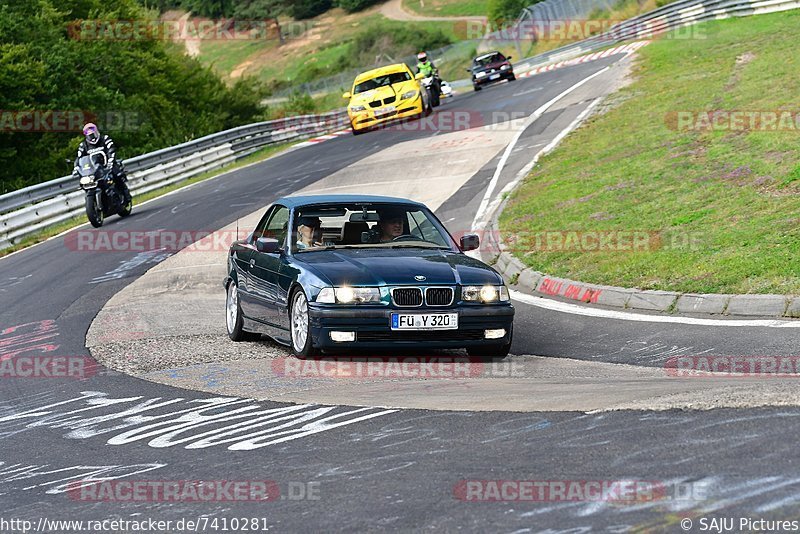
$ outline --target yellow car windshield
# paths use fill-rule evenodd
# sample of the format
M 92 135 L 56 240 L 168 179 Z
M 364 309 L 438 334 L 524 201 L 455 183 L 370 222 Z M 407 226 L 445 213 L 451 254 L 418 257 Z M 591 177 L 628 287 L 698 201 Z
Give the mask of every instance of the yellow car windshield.
M 411 80 L 411 77 L 408 72 L 396 72 L 382 75 L 361 82 L 355 85 L 353 93 L 356 94 L 376 89 L 382 87 L 404 82 Z

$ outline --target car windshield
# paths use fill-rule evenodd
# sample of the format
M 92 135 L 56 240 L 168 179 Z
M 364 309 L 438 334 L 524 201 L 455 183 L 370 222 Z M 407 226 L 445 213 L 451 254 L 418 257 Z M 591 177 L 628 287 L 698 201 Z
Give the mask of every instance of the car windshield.
M 412 79 L 408 72 L 402 71 L 382 75 L 369 79 L 363 81 L 355 85 L 353 93 L 357 94 L 378 88 L 408 81 Z
M 355 248 L 430 248 L 451 250 L 454 246 L 452 240 L 438 221 L 427 209 L 416 205 L 380 203 L 349 204 L 327 204 L 302 207 L 295 210 L 293 226 L 292 252 L 302 253 L 325 250 Z
M 490 64 L 505 61 L 505 57 L 501 54 L 497 53 L 479 57 L 474 60 L 474 66 L 479 67 L 484 67 Z

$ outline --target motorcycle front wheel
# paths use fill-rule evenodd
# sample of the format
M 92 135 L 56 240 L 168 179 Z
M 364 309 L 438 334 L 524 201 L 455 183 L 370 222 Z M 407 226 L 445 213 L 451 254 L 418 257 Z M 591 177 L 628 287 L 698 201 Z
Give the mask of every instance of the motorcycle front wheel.
M 86 196 L 86 213 L 90 223 L 93 227 L 98 228 L 103 225 L 104 217 L 102 207 L 97 203 L 95 194 L 90 194 Z

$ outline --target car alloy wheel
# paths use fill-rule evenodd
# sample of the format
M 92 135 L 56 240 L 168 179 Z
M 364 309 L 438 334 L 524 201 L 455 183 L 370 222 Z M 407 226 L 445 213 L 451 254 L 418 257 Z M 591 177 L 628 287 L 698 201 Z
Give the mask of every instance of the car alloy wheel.
M 238 287 L 236 283 L 232 281 L 228 287 L 226 299 L 226 325 L 228 334 L 231 340 L 236 341 L 250 341 L 259 339 L 261 335 L 254 333 L 248 332 L 244 330 L 243 325 L 244 321 L 239 303 L 238 292 Z
M 307 299 L 305 293 L 301 290 L 297 290 L 293 296 L 290 314 L 290 323 L 292 347 L 294 353 L 299 357 L 310 357 L 316 355 L 318 351 L 313 348 L 310 333 L 310 319 Z

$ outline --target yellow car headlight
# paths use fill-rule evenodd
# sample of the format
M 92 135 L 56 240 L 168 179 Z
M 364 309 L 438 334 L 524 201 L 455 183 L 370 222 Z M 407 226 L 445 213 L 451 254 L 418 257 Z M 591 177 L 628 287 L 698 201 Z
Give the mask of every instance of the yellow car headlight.
M 410 91 L 406 92 L 401 95 L 401 99 L 405 100 L 406 99 L 410 99 L 415 97 L 418 93 L 415 89 Z
M 365 106 L 361 105 L 353 105 L 355 106 L 351 106 L 350 109 L 353 112 L 357 112 L 364 111 L 366 110 Z

